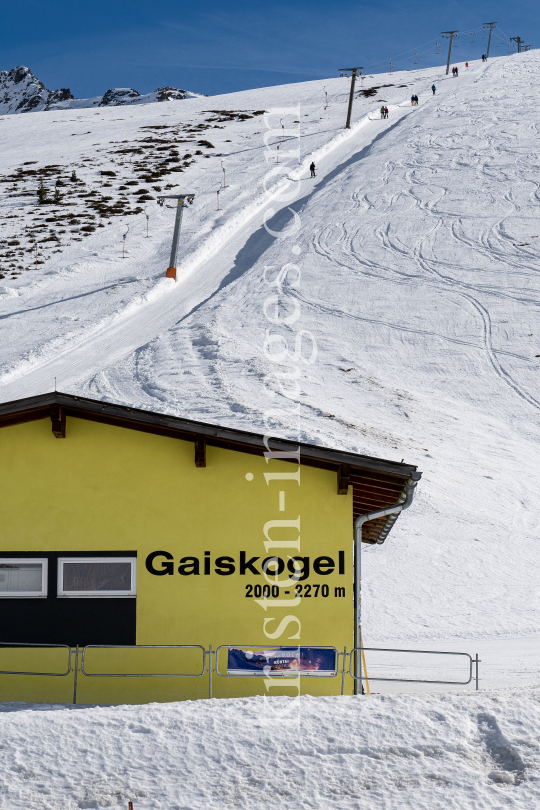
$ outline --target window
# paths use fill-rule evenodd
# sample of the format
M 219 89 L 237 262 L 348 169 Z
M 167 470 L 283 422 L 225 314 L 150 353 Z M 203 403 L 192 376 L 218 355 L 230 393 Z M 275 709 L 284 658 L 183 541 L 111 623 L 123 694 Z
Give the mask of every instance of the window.
M 125 557 L 86 557 L 58 558 L 58 597 L 134 597 L 136 593 L 136 559 Z
M 47 597 L 47 559 L 13 558 L 0 558 L 0 598 L 22 598 Z

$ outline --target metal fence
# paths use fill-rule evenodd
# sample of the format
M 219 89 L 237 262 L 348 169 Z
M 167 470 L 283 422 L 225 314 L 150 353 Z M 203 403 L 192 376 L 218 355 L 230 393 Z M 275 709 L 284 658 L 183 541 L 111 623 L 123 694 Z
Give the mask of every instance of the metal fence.
M 354 680 L 413 683 L 437 684 L 446 685 L 458 685 L 462 686 L 470 684 L 474 677 L 477 691 L 479 687 L 479 675 L 478 666 L 480 662 L 477 653 L 474 659 L 468 653 L 444 651 L 411 650 L 405 649 L 383 648 L 369 648 L 364 647 L 352 649 L 350 656 L 350 665 L 349 674 Z M 469 676 L 467 680 L 446 680 L 381 677 L 369 675 L 369 677 L 365 674 L 357 677 L 353 672 L 353 666 L 354 656 L 366 652 L 373 652 L 398 653 L 422 655 L 432 655 L 457 656 L 465 657 L 468 662 L 468 674 Z
M 206 671 L 206 658 L 208 653 L 202 645 L 86 645 L 80 653 L 78 648 L 76 648 L 75 661 L 74 704 L 77 699 L 77 677 L 79 653 L 81 657 L 81 673 L 86 677 L 96 677 L 105 678 L 116 677 L 159 678 L 198 678 L 203 677 Z M 85 668 L 85 662 L 88 651 L 93 649 L 125 650 L 158 649 L 197 649 L 201 651 L 202 655 L 202 672 L 190 673 L 96 673 L 88 672 Z M 211 665 L 211 652 L 210 655 L 210 667 Z
M 310 648 L 334 651 L 334 667 L 332 671 L 321 673 L 297 670 L 273 670 L 269 668 L 257 672 L 233 673 L 219 671 L 219 652 L 233 648 L 271 650 L 279 651 L 284 647 L 271 647 L 263 644 L 255 645 L 220 645 L 214 651 L 210 644 L 207 650 L 203 645 L 88 645 L 82 648 L 77 647 L 73 649 L 67 645 L 0 642 L 0 648 L 54 649 L 66 649 L 68 655 L 67 670 L 62 672 L 48 672 L 13 670 L 0 670 L 0 675 L 19 675 L 65 677 L 74 671 L 74 684 L 73 703 L 77 703 L 78 673 L 87 678 L 201 678 L 208 672 L 209 698 L 213 696 L 213 674 L 222 677 L 296 677 L 306 678 L 313 677 L 333 679 L 341 675 L 341 695 L 345 693 L 346 674 L 356 681 L 377 681 L 403 683 L 415 683 L 457 686 L 466 686 L 474 680 L 476 689 L 479 689 L 479 661 L 478 654 L 473 658 L 469 653 L 449 651 L 409 650 L 389 648 L 355 648 L 348 654 L 346 646 L 341 652 L 336 647 L 325 645 L 310 645 Z M 468 667 L 468 680 L 432 679 L 370 676 L 365 672 L 360 676 L 355 676 L 353 669 L 356 655 L 366 653 L 378 653 L 430 655 L 462 657 L 466 660 Z M 88 651 L 96 649 L 107 650 L 138 650 L 149 649 L 156 650 L 185 649 L 200 650 L 202 655 L 201 670 L 193 673 L 175 672 L 170 673 L 110 672 L 90 672 L 87 661 Z M 72 669 L 72 655 L 75 660 L 75 665 Z
M 207 653 L 205 649 L 202 645 L 88 645 L 82 649 L 81 656 L 81 672 L 87 677 L 173 677 L 177 678 L 194 677 L 202 677 L 206 671 L 206 657 Z M 84 668 L 87 651 L 93 649 L 138 649 L 200 649 L 202 653 L 202 671 L 199 673 L 90 673 Z M 76 661 L 78 660 L 79 650 L 77 646 L 76 651 Z
M 48 672 L 26 671 L 4 670 L 0 670 L 0 675 L 34 675 L 54 677 L 64 677 L 69 675 L 72 670 L 71 664 L 72 656 L 72 649 L 68 645 L 60 644 L 39 644 L 27 643 L 5 642 L 0 642 L 0 648 L 28 648 L 33 649 L 37 648 L 46 649 L 66 649 L 68 653 L 68 669 L 64 672 Z

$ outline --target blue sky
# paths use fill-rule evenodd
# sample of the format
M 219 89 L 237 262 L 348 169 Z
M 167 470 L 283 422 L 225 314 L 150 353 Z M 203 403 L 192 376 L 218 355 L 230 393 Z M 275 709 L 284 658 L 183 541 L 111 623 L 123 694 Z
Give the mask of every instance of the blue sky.
M 390 58 L 401 69 L 415 67 L 415 53 L 422 54 L 419 66 L 445 63 L 446 45 L 436 54 L 433 40 L 441 41 L 440 32 L 449 29 L 467 30 L 481 27 L 483 22 L 495 20 L 508 37 L 519 35 L 527 42 L 540 47 L 540 26 L 537 0 L 527 0 L 461 3 L 451 0 L 441 5 L 425 0 L 406 3 L 393 0 L 374 2 L 271 2 L 183 2 L 179 0 L 130 0 L 94 0 L 90 3 L 32 0 L 19 4 L 0 0 L 0 70 L 7 70 L 18 65 L 27 65 L 50 90 L 68 86 L 77 98 L 101 94 L 111 87 L 132 87 L 144 94 L 164 84 L 211 94 L 334 76 L 342 66 L 363 65 L 372 73 L 388 69 Z M 481 32 L 461 36 L 455 55 L 455 62 L 479 57 L 486 45 Z M 492 47 L 492 56 L 507 54 L 507 46 Z

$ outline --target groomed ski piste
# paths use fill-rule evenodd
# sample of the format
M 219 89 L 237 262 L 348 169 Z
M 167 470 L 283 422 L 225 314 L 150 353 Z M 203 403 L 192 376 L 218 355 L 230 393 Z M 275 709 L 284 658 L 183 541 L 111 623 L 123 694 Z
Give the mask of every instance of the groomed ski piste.
M 109 194 L 136 175 L 129 157 L 112 152 L 149 134 L 185 139 L 186 154 L 195 152 L 196 126 L 227 110 L 242 114 L 199 132 L 209 145 L 181 173 L 162 179 L 160 193 L 195 192 L 195 202 L 185 212 L 178 261 L 178 282 L 166 279 L 174 212 L 146 200 L 150 237 L 144 213 L 107 218 L 84 238 L 67 226 L 43 262 L 0 280 L 0 398 L 5 401 L 57 389 L 133 406 L 256 431 L 267 431 L 266 411 L 283 409 L 271 424 L 275 434 L 417 464 L 424 474 L 413 507 L 400 518 L 385 545 L 363 553 L 363 633 L 365 646 L 452 650 L 480 653 L 480 692 L 419 693 L 374 682 L 369 698 L 246 699 L 129 707 L 59 707 L 2 704 L 0 745 L 0 808 L 91 808 L 95 807 L 178 808 L 268 807 L 426 809 L 530 808 L 540 804 L 538 516 L 540 384 L 540 190 L 538 72 L 540 57 L 533 52 L 462 65 L 457 79 L 437 68 L 365 77 L 363 87 L 380 86 L 377 95 L 355 99 L 351 130 L 344 131 L 349 83 L 344 77 L 207 98 L 132 107 L 5 116 L 0 121 L 0 173 L 10 175 L 27 162 L 76 170 L 87 192 L 101 186 L 103 170 L 115 172 Z M 4 241 L 21 240 L 37 215 L 34 182 L 2 196 Z M 280 284 L 289 304 L 275 304 L 276 276 L 285 265 Z M 85 216 L 85 199 L 71 197 L 69 211 Z M 283 340 L 266 345 L 269 328 Z M 300 159 L 286 155 L 300 145 Z M 390 117 L 380 120 L 383 100 Z M 318 176 L 308 177 L 312 159 Z

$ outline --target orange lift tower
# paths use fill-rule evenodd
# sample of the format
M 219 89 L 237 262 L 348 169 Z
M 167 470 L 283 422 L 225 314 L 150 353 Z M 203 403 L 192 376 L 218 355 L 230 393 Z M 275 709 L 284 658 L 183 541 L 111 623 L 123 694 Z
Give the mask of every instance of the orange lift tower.
M 177 270 L 176 266 L 177 254 L 183 211 L 186 203 L 191 205 L 195 197 L 194 193 L 158 196 L 157 201 L 160 206 L 164 206 L 164 200 L 171 199 L 178 201 L 175 206 L 176 210 L 176 214 L 169 266 L 166 272 L 166 277 L 176 279 Z M 174 206 L 165 206 L 171 208 Z

